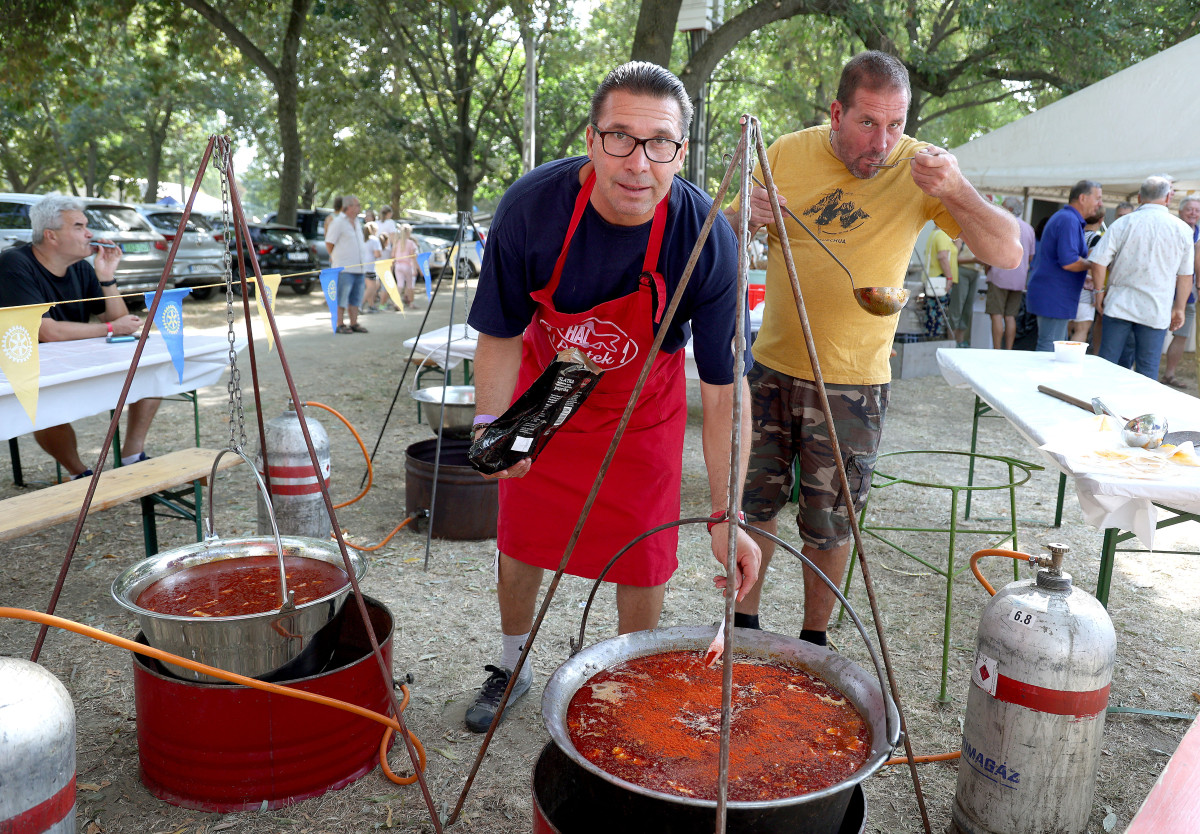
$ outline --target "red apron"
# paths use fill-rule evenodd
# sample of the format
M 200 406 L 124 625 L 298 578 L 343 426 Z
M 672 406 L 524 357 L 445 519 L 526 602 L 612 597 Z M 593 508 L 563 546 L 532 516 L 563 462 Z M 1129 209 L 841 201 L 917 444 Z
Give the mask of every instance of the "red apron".
M 563 348 L 579 347 L 606 372 L 583 406 L 555 435 L 524 478 L 499 481 L 498 550 L 529 565 L 557 569 L 654 338 L 653 323 L 660 320 L 666 305 L 665 280 L 656 270 L 665 224 L 669 194 L 656 207 L 638 291 L 577 314 L 562 313 L 554 308 L 553 299 L 573 235 L 586 208 L 595 180 L 594 171 L 582 187 L 550 283 L 531 295 L 538 306 L 525 334 L 516 394 L 525 391 Z M 571 574 L 595 579 L 607 562 L 631 540 L 655 526 L 679 519 L 683 444 L 687 413 L 683 350 L 671 354 L 659 353 L 610 465 L 566 570 Z M 665 583 L 677 568 L 678 527 L 648 537 L 621 557 L 605 579 L 621 584 L 649 587 Z

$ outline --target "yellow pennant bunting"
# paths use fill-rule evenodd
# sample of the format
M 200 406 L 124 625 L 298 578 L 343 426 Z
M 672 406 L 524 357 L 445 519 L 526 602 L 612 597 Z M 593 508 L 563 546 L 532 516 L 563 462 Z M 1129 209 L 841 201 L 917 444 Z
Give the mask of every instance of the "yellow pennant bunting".
M 259 317 L 266 333 L 269 351 L 273 349 L 274 340 L 264 305 L 264 300 L 273 313 L 274 302 L 281 280 L 281 274 L 265 274 L 262 278 L 255 296 Z
M 379 260 L 375 262 L 375 271 L 378 278 L 386 289 L 389 296 L 398 309 L 403 310 L 404 306 L 395 279 L 393 272 L 393 267 L 394 259 L 390 259 Z
M 28 416 L 32 425 L 36 425 L 40 373 L 38 335 L 41 318 L 51 304 L 16 308 L 0 308 L 0 368 Z

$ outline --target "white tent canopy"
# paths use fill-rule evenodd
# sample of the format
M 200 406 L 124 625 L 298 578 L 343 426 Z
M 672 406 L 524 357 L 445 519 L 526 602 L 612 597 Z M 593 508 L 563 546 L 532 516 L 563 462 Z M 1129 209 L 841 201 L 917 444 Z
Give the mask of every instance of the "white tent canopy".
M 980 190 L 1062 196 L 1079 179 L 1099 180 L 1108 198 L 1123 199 L 1134 192 L 1148 175 L 1167 173 L 1175 178 L 1178 198 L 1200 189 L 1200 103 L 1197 99 L 1196 73 L 1200 65 L 1200 36 L 1195 36 L 1029 115 L 953 149 L 964 175 Z

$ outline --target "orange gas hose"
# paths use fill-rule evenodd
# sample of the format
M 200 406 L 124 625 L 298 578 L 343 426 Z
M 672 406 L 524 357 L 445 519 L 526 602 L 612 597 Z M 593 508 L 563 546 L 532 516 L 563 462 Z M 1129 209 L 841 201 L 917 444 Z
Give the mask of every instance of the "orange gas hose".
M 387 745 L 392 733 L 401 730 L 397 720 L 360 706 L 325 696 L 293 689 L 230 672 L 185 658 L 66 619 L 36 611 L 0 606 L 0 618 L 23 620 L 59 628 L 174 665 L 266 692 L 299 699 L 345 711 L 384 725 L 386 730 L 380 745 L 381 768 L 389 780 L 400 785 L 412 784 L 417 778 L 415 774 L 409 777 L 397 777 L 387 764 Z M 418 753 L 420 771 L 425 771 L 426 757 L 424 747 L 415 735 L 409 732 L 408 736 Z M 400 707 L 401 712 L 410 700 L 407 686 L 401 685 L 403 698 Z
M 993 587 L 982 574 L 977 564 L 979 559 L 986 556 L 999 556 L 1027 562 L 1031 561 L 1032 556 L 1012 550 L 991 548 L 978 551 L 970 557 L 970 566 L 973 573 L 978 580 L 992 597 L 997 593 Z
M 334 509 L 340 509 L 358 501 L 368 493 L 373 483 L 373 469 L 369 454 L 360 435 L 348 420 L 336 410 L 319 402 L 309 401 L 302 405 L 321 408 L 331 413 L 347 427 L 359 445 L 367 464 L 367 482 L 362 491 L 355 497 L 342 503 L 334 505 Z
M 1028 562 L 1032 560 L 1028 554 L 1006 549 L 990 548 L 975 552 L 970 558 L 970 566 L 973 573 L 990 595 L 994 596 L 996 592 L 994 588 L 982 574 L 977 563 L 980 558 L 988 556 L 1000 556 Z M 960 757 L 962 752 L 955 752 L 913 757 L 916 763 L 926 763 L 952 760 Z M 882 766 L 896 765 L 906 763 L 907 759 L 903 757 L 886 760 Z
M 373 466 L 370 456 L 360 435 L 349 421 L 335 409 L 315 401 L 307 401 L 303 405 L 321 408 L 329 412 L 339 419 L 349 430 L 353 435 L 361 450 L 367 465 L 367 479 L 364 489 L 355 497 L 345 502 L 334 505 L 334 509 L 340 509 L 358 501 L 368 493 L 373 483 Z M 392 530 L 384 539 L 375 545 L 367 546 L 360 546 L 346 541 L 347 546 L 360 552 L 373 552 L 382 548 L 404 527 L 413 520 L 414 516 L 409 516 Z

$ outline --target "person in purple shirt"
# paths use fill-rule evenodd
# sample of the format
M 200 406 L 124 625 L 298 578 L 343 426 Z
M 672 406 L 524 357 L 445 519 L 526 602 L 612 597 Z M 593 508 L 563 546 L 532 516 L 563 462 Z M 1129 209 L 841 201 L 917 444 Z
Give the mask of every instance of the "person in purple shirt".
M 1076 314 L 1080 296 L 1090 263 L 1084 235 L 1084 218 L 1097 212 L 1104 201 L 1100 183 L 1081 179 L 1070 191 L 1068 204 L 1055 213 L 1046 224 L 1029 279 L 1026 295 L 1026 309 L 1038 317 L 1037 351 L 1053 351 L 1055 341 L 1066 340 L 1069 322 Z
M 1004 269 L 989 265 L 986 272 L 988 285 L 985 311 L 991 318 L 993 348 L 1012 350 L 1016 335 L 1016 317 L 1020 309 L 1030 268 L 1034 257 L 1036 241 L 1034 229 L 1021 216 L 1025 205 L 1021 199 L 1009 196 L 1003 200 L 1003 207 L 1017 218 L 1022 255 L 1020 263 L 1014 269 Z

